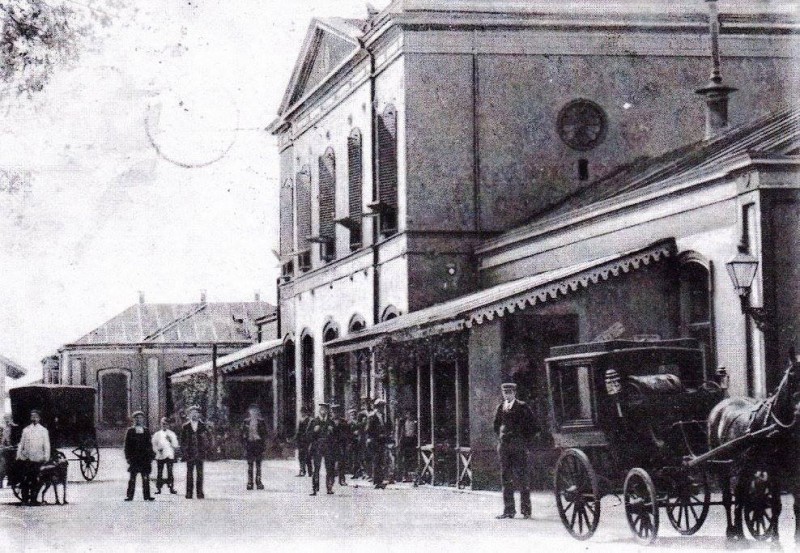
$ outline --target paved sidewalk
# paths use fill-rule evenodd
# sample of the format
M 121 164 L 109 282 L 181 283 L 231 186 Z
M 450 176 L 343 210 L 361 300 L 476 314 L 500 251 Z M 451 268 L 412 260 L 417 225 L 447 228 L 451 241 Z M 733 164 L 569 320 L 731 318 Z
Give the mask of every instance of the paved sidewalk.
M 150 552 L 281 551 L 342 551 L 399 552 L 422 550 L 438 553 L 449 551 L 540 551 L 544 552 L 645 551 L 684 549 L 725 550 L 723 512 L 715 508 L 698 536 L 690 538 L 680 537 L 664 519 L 659 547 L 643 548 L 632 542 L 623 511 L 614 497 L 604 499 L 599 532 L 588 542 L 576 542 L 565 533 L 557 514 L 551 493 L 535 493 L 533 498 L 534 520 L 494 520 L 501 509 L 500 493 L 403 484 L 376 491 L 366 481 L 351 481 L 348 487 L 335 486 L 335 495 L 310 496 L 310 478 L 295 478 L 296 464 L 290 461 L 271 461 L 264 464 L 265 491 L 245 491 L 245 463 L 239 460 L 206 463 L 206 500 L 190 500 L 180 495 L 161 494 L 153 503 L 143 502 L 139 491 L 134 502 L 123 502 L 127 475 L 120 450 L 102 450 L 99 477 L 91 483 L 83 482 L 75 465 L 70 467 L 72 481 L 68 487 L 69 506 L 17 507 L 8 488 L 0 491 L 0 550 L 4 552 L 73 551 Z M 782 519 L 784 551 L 791 551 L 791 507 L 789 498 Z M 178 488 L 183 492 L 185 465 L 176 465 Z

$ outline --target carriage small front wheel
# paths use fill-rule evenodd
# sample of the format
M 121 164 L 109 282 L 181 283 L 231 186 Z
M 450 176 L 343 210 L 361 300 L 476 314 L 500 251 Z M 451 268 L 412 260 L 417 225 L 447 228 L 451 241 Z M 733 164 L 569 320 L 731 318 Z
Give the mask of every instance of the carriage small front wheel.
M 630 527 L 637 540 L 645 544 L 650 544 L 657 538 L 659 523 L 659 507 L 655 487 L 651 478 L 645 470 L 640 468 L 634 468 L 629 471 L 624 483 L 623 493 L 626 516 Z
M 667 498 L 666 511 L 668 519 L 674 528 L 682 535 L 693 535 L 701 528 L 709 512 L 711 495 L 705 470 L 700 469 L 686 469 L 673 476 L 670 482 L 671 488 Z
M 586 454 L 578 449 L 567 449 L 559 458 L 556 464 L 554 478 L 554 485 L 557 507 L 562 522 L 569 533 L 575 538 L 581 540 L 589 539 L 593 535 L 597 528 L 600 516 L 600 495 L 597 476 Z

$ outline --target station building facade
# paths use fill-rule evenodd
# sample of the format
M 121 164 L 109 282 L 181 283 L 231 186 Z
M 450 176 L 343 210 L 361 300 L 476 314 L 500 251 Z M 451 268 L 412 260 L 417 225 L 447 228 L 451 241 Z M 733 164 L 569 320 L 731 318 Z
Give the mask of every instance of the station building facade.
M 491 419 L 502 380 L 515 379 L 547 429 L 542 363 L 553 345 L 616 338 L 695 337 L 704 345 L 708 367 L 726 365 L 732 377 L 732 393 L 765 394 L 773 384 L 779 357 L 793 339 L 790 329 L 759 331 L 742 313 L 723 266 L 741 243 L 762 262 L 751 298 L 793 325 L 798 299 L 794 291 L 797 240 L 783 240 L 797 233 L 797 113 L 786 107 L 797 94 L 797 14 L 787 2 L 725 3 L 716 28 L 701 2 L 610 2 L 602 14 L 584 3 L 404 0 L 364 20 L 332 18 L 312 22 L 272 131 L 278 138 L 280 157 L 280 253 L 283 265 L 279 294 L 281 354 L 278 370 L 276 406 L 282 428 L 294 428 L 298 408 L 328 399 L 354 407 L 361 396 L 386 397 L 391 417 L 410 409 L 420 423 L 420 453 L 425 459 L 441 456 L 440 473 L 458 475 L 467 462 L 475 473 L 474 485 L 496 484 Z M 718 36 L 726 82 L 735 84 L 729 110 L 707 103 L 695 91 L 707 89 L 712 35 Z M 538 457 L 545 468 L 549 445 L 544 431 Z

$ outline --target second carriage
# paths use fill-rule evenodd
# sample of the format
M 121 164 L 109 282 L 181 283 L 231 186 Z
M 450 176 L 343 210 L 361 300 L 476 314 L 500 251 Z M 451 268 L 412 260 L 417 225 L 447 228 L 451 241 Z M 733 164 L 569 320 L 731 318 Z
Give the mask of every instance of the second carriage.
M 41 423 L 49 432 L 51 444 L 51 457 L 55 460 L 64 459 L 77 462 L 84 480 L 92 481 L 98 473 L 100 458 L 95 426 L 95 388 L 86 386 L 46 385 L 29 385 L 9 390 L 13 422 L 10 442 L 12 446 L 4 448 L 8 470 L 9 483 L 16 496 L 20 497 L 20 479 L 15 461 L 16 447 L 19 442 L 23 428 L 28 425 L 31 410 L 39 410 L 41 417 Z
M 554 485 L 558 512 L 567 531 L 577 539 L 589 539 L 599 525 L 602 496 L 621 495 L 630 528 L 639 541 L 649 543 L 657 538 L 662 510 L 678 533 L 689 535 L 699 531 L 712 505 L 725 503 L 712 501 L 708 468 L 718 465 L 721 470 L 728 470 L 731 459 L 708 451 L 706 427 L 709 412 L 726 396 L 727 376 L 723 373 L 708 374 L 703 352 L 693 339 L 645 342 L 616 341 L 555 347 L 546 361 L 548 378 L 551 432 L 556 447 L 562 450 L 554 471 Z M 747 525 L 755 538 L 767 536 L 771 518 L 770 501 L 777 492 L 767 473 L 754 471 L 749 475 L 755 482 L 752 494 L 759 494 L 745 509 Z

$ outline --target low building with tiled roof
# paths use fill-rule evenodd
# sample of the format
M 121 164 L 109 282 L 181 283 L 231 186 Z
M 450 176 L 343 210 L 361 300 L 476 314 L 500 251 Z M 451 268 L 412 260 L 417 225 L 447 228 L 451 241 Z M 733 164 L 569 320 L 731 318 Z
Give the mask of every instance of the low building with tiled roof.
M 47 383 L 94 385 L 97 389 L 97 423 L 101 444 L 115 445 L 119 441 L 121 429 L 128 425 L 130 414 L 138 409 L 145 412 L 151 427 L 157 426 L 159 418 L 173 412 L 168 375 L 210 360 L 212 355 L 223 356 L 250 346 L 264 336 L 268 339 L 275 336 L 276 311 L 274 306 L 264 301 L 238 302 L 206 302 L 204 296 L 199 303 L 175 304 L 148 304 L 141 297 L 140 301 L 73 342 L 66 344 L 59 349 L 56 366 L 43 371 Z

